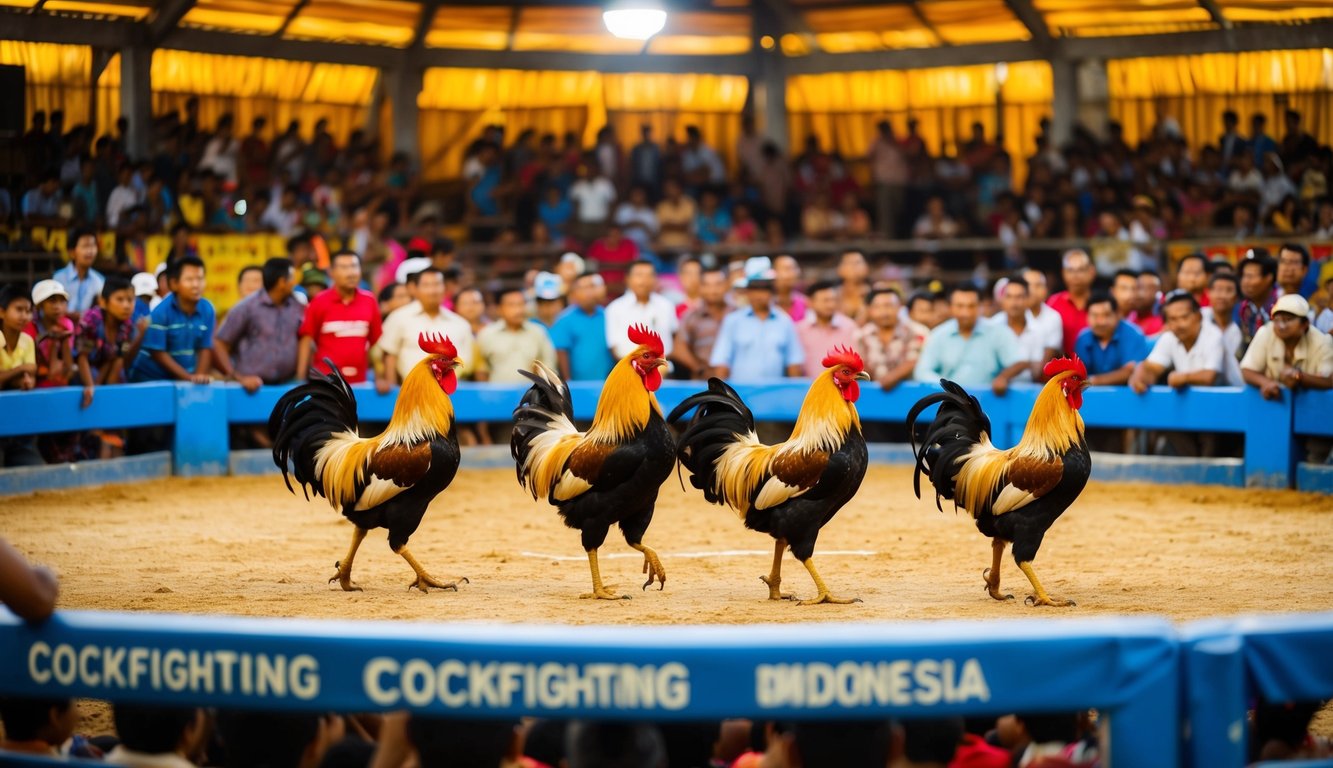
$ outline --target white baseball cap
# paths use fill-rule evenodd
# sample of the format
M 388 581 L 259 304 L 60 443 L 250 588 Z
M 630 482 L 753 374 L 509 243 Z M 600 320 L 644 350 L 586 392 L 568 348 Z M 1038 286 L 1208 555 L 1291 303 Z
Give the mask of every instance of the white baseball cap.
M 46 300 L 55 296 L 59 296 L 68 299 L 68 293 L 62 284 L 53 279 L 46 279 L 35 284 L 32 291 L 32 300 L 34 305 L 39 306 Z
M 405 284 L 409 276 L 424 270 L 432 265 L 431 259 L 427 257 L 412 257 L 401 262 L 396 271 L 395 276 L 395 281 L 401 284 Z
M 146 272 L 141 272 L 134 275 L 131 279 L 131 283 L 135 296 L 155 295 L 158 287 L 156 277 Z
M 1272 312 L 1274 314 L 1281 312 L 1293 315 L 1300 318 L 1309 318 L 1309 304 L 1303 297 L 1297 294 L 1289 293 L 1280 297 L 1274 305 Z M 34 297 L 34 302 L 38 303 Z

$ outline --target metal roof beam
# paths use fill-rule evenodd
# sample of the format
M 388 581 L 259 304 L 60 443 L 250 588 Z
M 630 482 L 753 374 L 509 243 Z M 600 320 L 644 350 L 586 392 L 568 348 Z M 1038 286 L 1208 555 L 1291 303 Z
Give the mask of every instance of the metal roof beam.
M 1198 0 L 1199 6 L 1206 10 L 1213 22 L 1217 24 L 1224 29 L 1231 29 L 1231 23 L 1225 16 L 1220 7 L 1215 0 Z
M 300 13 L 308 4 L 310 0 L 299 0 L 290 10 L 277 30 L 272 35 L 273 38 L 282 38 L 285 34 L 292 23 Z
M 1052 39 L 1051 33 L 1041 13 L 1036 9 L 1031 0 L 1005 0 L 1005 4 L 1010 10 L 1024 25 L 1028 30 L 1032 40 L 1041 46 L 1049 46 Z
M 18 9 L 0 10 L 0 25 L 6 39 L 42 42 L 51 42 L 117 49 L 145 40 L 143 26 L 127 20 L 97 20 L 32 13 Z
M 800 36 L 809 50 L 814 51 L 820 50 L 815 33 L 799 10 L 793 7 L 790 0 L 763 0 L 764 5 L 778 23 L 783 33 L 788 33 Z
M 787 66 L 789 74 L 817 74 L 826 72 L 855 71 L 882 69 L 904 69 L 996 63 L 1000 61 L 1024 61 L 1044 58 L 1036 46 L 1029 41 L 981 44 L 836 54 L 821 53 L 787 59 Z
M 1165 34 L 1099 38 L 1063 38 L 1056 42 L 1058 50 L 1073 59 L 1104 59 L 1183 55 L 1254 51 L 1277 49 L 1301 49 L 1326 47 L 1333 36 L 1333 21 L 1325 20 L 1304 24 L 1236 27 L 1226 31 L 1206 30 Z
M 917 2 L 913 1 L 906 4 L 916 21 L 924 28 L 932 34 L 940 45 L 946 47 L 950 47 L 951 43 L 943 36 L 932 22 L 925 16 Z
M 275 58 L 287 60 L 320 62 L 377 67 L 393 67 L 401 64 L 403 52 L 399 49 L 380 46 L 286 39 L 275 40 L 267 35 L 248 35 L 197 29 L 177 28 L 163 43 L 162 47 L 204 53 Z
M 161 0 L 147 18 L 149 41 L 154 48 L 175 29 L 183 18 L 195 4 L 195 0 Z
M 537 70 L 595 70 L 607 73 L 702 73 L 736 75 L 747 75 L 752 73 L 752 58 L 746 54 L 724 55 L 615 54 L 593 54 L 570 52 L 538 51 L 507 51 L 428 49 L 422 54 L 422 63 L 429 67 L 502 68 Z

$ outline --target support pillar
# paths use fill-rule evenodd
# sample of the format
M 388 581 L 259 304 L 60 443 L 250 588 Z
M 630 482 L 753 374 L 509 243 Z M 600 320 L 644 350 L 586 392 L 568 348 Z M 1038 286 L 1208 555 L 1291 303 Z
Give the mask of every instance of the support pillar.
M 757 129 L 761 135 L 774 142 L 784 154 L 790 152 L 786 94 L 787 80 L 786 61 L 779 44 L 784 29 L 766 2 L 754 3 L 752 54 L 752 66 L 749 78 L 750 98 Z M 771 40 L 772 48 L 765 49 L 762 42 L 766 36 Z
M 149 157 L 151 148 L 152 112 L 151 94 L 152 90 L 151 75 L 152 48 L 132 46 L 120 48 L 121 64 L 121 79 L 120 90 L 122 115 L 128 119 L 129 123 L 126 139 L 126 152 L 131 158 L 141 159 Z M 102 128 L 108 131 L 113 126 L 107 125 Z
M 1052 135 L 1050 139 L 1055 147 L 1061 147 L 1071 140 L 1079 106 L 1078 71 L 1077 62 L 1064 56 L 1056 56 L 1051 61 L 1053 84 L 1053 96 L 1051 130 Z
M 386 71 L 380 68 L 376 73 L 371 93 L 370 102 L 365 122 L 363 127 L 368 137 L 374 139 L 380 139 L 380 117 L 384 103 L 386 86 Z
M 415 164 L 420 160 L 418 139 L 419 121 L 418 97 L 423 85 L 424 72 L 421 68 L 413 66 L 406 66 L 383 71 L 388 87 L 388 93 L 391 100 L 393 151 L 406 153 Z

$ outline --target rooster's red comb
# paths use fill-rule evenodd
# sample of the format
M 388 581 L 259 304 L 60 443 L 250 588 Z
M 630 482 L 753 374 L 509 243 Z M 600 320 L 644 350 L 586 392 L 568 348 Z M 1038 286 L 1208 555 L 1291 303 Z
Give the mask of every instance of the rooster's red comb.
M 1087 379 L 1087 372 L 1084 364 L 1076 355 L 1071 358 L 1054 358 L 1045 365 L 1043 372 L 1046 377 L 1051 378 L 1063 372 L 1070 371 L 1074 372 L 1079 378 Z
M 664 355 L 664 348 L 663 343 L 659 335 L 643 324 L 630 326 L 628 330 L 628 337 L 631 342 L 648 347 L 651 350 L 658 356 Z
M 860 355 L 850 348 L 843 346 L 833 347 L 822 361 L 822 367 L 830 368 L 840 365 L 846 366 L 855 373 L 861 373 L 864 369 L 864 364 Z
M 457 358 L 457 351 L 454 345 L 447 336 L 436 334 L 420 333 L 418 343 L 421 350 L 431 355 L 439 355 L 450 359 Z

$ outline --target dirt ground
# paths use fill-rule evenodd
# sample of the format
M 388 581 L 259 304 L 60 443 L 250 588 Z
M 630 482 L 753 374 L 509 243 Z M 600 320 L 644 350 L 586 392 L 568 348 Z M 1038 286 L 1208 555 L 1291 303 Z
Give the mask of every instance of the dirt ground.
M 859 604 L 806 606 L 770 601 L 758 577 L 769 569 L 772 539 L 744 529 L 734 514 L 681 489 L 674 476 L 664 486 L 646 543 L 658 549 L 668 573 L 665 591 L 640 592 L 642 559 L 613 531 L 603 552 L 603 577 L 633 600 L 593 601 L 577 599 L 591 585 L 576 531 L 565 528 L 553 510 L 523 494 L 509 470 L 465 470 L 434 503 L 410 545 L 417 558 L 438 577 L 471 579 L 457 593 L 408 591 L 411 570 L 387 548 L 385 531 L 371 532 L 356 559 L 354 579 L 365 591 L 345 594 L 327 581 L 349 542 L 351 527 L 320 499 L 310 502 L 287 492 L 279 477 L 186 479 L 12 497 L 0 504 L 0 532 L 28 556 L 59 571 L 62 606 L 70 608 L 398 620 L 536 622 L 587 624 L 742 623 L 1157 614 L 1179 620 L 1247 613 L 1333 610 L 1333 502 L 1328 497 L 1294 492 L 1093 483 L 1047 535 L 1035 566 L 1050 594 L 1076 599 L 1075 609 L 1034 609 L 1021 602 L 1029 587 L 1010 557 L 1005 560 L 1002 587 L 1020 598 L 1007 604 L 993 601 L 983 592 L 981 570 L 989 565 L 989 547 L 966 516 L 913 497 L 909 467 L 872 467 L 859 494 L 822 532 L 815 557 L 833 593 L 863 598 Z M 809 576 L 788 553 L 784 566 L 783 588 L 807 598 L 813 592 Z

